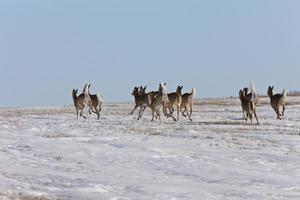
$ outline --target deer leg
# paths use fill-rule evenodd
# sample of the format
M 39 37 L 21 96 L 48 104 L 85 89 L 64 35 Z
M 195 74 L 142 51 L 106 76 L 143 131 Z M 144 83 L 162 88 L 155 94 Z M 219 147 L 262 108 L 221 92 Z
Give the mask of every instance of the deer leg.
M 189 111 L 190 111 L 187 105 L 185 108 L 186 115 L 185 116 L 189 118 L 190 118 L 190 116 Z
M 152 118 L 151 122 L 155 121 L 154 120 L 154 110 L 155 109 L 151 108 L 152 112 Z
M 78 121 L 79 116 L 79 112 L 77 108 L 76 107 L 77 119 Z
M 90 109 L 93 113 L 98 114 L 98 112 L 100 112 L 98 108 L 94 107 L 91 107 Z
M 100 118 L 100 111 L 97 107 L 96 112 L 98 121 Z
M 181 109 L 182 116 L 186 117 L 188 116 L 184 113 L 187 112 L 187 108 L 188 107 L 184 106 L 184 110 L 182 111 Z
M 192 108 L 191 108 L 189 116 L 190 121 L 192 121 Z
M 132 115 L 137 108 L 139 106 L 135 105 L 134 109 L 130 112 L 130 115 Z
M 192 115 L 193 109 L 193 105 L 191 103 L 190 108 L 190 118 Z
M 259 124 L 258 118 L 256 112 L 254 112 L 254 115 L 256 119 L 257 123 L 258 126 Z
M 170 106 L 163 106 L 163 111 L 164 115 L 168 118 L 170 117 L 171 110 Z M 169 114 L 167 110 L 169 109 Z
M 277 118 L 277 119 L 281 120 L 280 112 L 278 108 L 276 108 Z
M 282 116 L 284 116 L 285 109 L 285 105 L 283 103 L 282 107 L 283 111 L 282 109 Z
M 139 118 L 141 118 L 144 112 L 147 107 L 144 107 L 142 113 L 141 112 L 141 117 Z
M 158 111 L 160 110 L 156 111 L 156 113 L 159 119 L 160 124 L 161 122 L 160 111 Z
M 180 106 L 179 104 L 177 107 L 177 122 L 179 120 Z
M 173 105 L 168 104 L 170 105 L 167 107 L 169 111 L 170 112 L 165 115 L 169 118 L 170 117 L 174 117 L 172 115 L 174 111 Z M 166 110 L 167 112 L 167 109 Z
M 170 113 L 172 116 L 175 110 L 172 104 L 170 107 Z
M 246 120 L 246 117 L 245 110 L 242 106 L 243 119 L 244 120 Z
M 176 121 L 176 119 L 173 115 L 174 111 L 174 109 L 173 105 L 169 105 L 171 106 L 168 108 L 170 108 L 170 112 L 169 117 L 172 117 L 173 120 Z
M 86 118 L 83 114 L 83 108 L 80 113 L 80 117 L 81 115 L 85 120 Z
M 140 108 L 137 119 L 138 121 L 140 118 L 140 116 L 142 108 L 141 106 Z
M 139 120 L 141 118 L 142 112 L 144 107 L 140 107 L 140 109 L 137 120 Z
M 272 103 L 271 105 L 275 112 L 277 116 L 277 119 L 280 119 L 280 114 L 278 108 L 277 110 L 277 106 L 276 108 Z

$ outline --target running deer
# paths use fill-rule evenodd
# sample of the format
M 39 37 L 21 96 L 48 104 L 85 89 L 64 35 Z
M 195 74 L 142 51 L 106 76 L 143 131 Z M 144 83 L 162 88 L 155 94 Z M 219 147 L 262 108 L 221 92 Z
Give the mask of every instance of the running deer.
M 135 102 L 135 106 L 131 112 L 129 113 L 132 114 L 133 114 L 135 110 L 139 107 L 140 109 L 137 120 L 139 120 L 141 118 L 144 111 L 147 107 L 151 107 L 151 96 L 148 92 L 148 94 L 145 93 L 146 87 L 146 85 L 143 89 L 143 87 L 140 87 L 140 90 L 138 87 L 134 87 L 132 94 L 134 96 Z
M 170 116 L 175 120 L 173 121 L 178 121 L 179 119 L 179 115 L 181 107 L 182 101 L 182 95 L 181 93 L 183 86 L 178 86 L 176 90 L 176 92 L 170 93 L 168 94 L 169 102 L 167 106 L 170 112 L 169 114 L 165 113 L 166 116 L 167 114 L 167 117 L 171 117 Z M 178 108 L 177 109 L 177 119 L 174 118 L 173 113 L 175 111 L 174 107 Z
M 96 114 L 97 114 L 97 118 L 99 121 L 100 115 L 100 113 L 102 109 L 101 106 L 102 108 L 102 98 L 99 93 L 95 94 L 90 94 L 90 89 L 91 85 L 89 83 L 88 87 L 87 92 L 88 90 L 88 95 L 90 99 L 91 103 L 89 107 L 89 113 L 92 114 L 92 112 Z
M 184 117 L 189 117 L 190 121 L 192 121 L 191 115 L 192 117 L 193 101 L 194 97 L 195 99 L 196 94 L 196 90 L 194 87 L 191 92 L 192 93 L 186 93 L 182 95 L 181 112 Z M 186 111 L 186 115 L 185 113 Z
M 87 97 L 87 84 L 86 84 L 83 90 L 83 94 L 82 92 L 78 97 L 77 95 L 78 89 L 73 89 L 72 94 L 72 96 L 75 108 L 76 108 L 77 116 L 77 120 L 80 112 L 80 116 L 82 116 L 85 120 L 86 118 L 83 114 L 83 112 L 85 105 L 88 105 L 87 100 L 88 102 Z
M 258 96 L 255 90 L 244 88 L 244 89 L 239 91 L 239 96 L 241 103 L 243 113 L 243 117 L 246 121 L 247 123 L 248 119 L 250 119 L 252 125 L 252 121 L 253 115 L 255 116 L 258 126 L 259 124 L 258 118 L 256 112 L 256 107 L 258 100 Z
M 268 95 L 270 98 L 270 102 L 272 107 L 276 113 L 277 115 L 277 119 L 279 119 L 281 120 L 284 115 L 285 109 L 285 102 L 287 94 L 286 90 L 283 90 L 282 94 L 275 94 L 274 96 L 273 92 L 274 86 L 269 86 L 268 91 Z M 282 107 L 282 111 L 280 114 L 280 107 Z
M 156 96 L 157 95 L 159 94 L 159 91 L 153 91 L 146 93 L 146 86 L 144 87 L 140 86 L 139 93 L 141 95 L 150 95 L 150 104 L 146 105 L 151 109 L 151 104 Z M 144 108 L 141 113 L 140 118 L 141 118 L 145 110 Z M 155 116 L 156 120 L 158 118 L 156 114 Z
M 165 106 L 169 104 L 168 94 L 167 96 L 165 85 L 166 87 L 166 83 L 160 83 L 159 87 L 158 94 L 153 97 L 153 101 L 151 103 L 152 116 L 152 120 L 151 120 L 153 123 L 154 117 L 158 117 L 160 122 L 161 122 L 160 111 L 165 108 Z

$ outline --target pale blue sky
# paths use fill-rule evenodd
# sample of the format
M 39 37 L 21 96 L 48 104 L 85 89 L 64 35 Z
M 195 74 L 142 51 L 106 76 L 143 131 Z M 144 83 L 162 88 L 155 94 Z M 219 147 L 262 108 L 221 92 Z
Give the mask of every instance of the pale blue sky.
M 160 81 L 168 82 L 167 89 L 173 92 L 178 84 L 183 85 L 185 90 L 190 91 L 192 87 L 197 87 L 197 96 L 201 98 L 237 95 L 240 88 L 254 81 L 259 93 L 265 93 L 269 84 L 275 85 L 275 90 L 280 92 L 284 88 L 292 90 L 300 88 L 300 0 L 254 0 L 248 1 L 234 0 L 211 0 L 207 1 L 195 0 L 153 0 L 149 1 L 135 0 L 112 0 L 106 1 L 88 0 L 0 0 L 0 67 L 1 71 L 0 88 L 0 107 L 14 106 L 59 105 L 72 104 L 71 93 L 72 88 L 82 88 L 85 82 L 90 82 L 93 90 L 101 93 L 105 101 L 132 101 L 131 90 L 136 85 L 147 84 L 150 89 L 155 90 Z

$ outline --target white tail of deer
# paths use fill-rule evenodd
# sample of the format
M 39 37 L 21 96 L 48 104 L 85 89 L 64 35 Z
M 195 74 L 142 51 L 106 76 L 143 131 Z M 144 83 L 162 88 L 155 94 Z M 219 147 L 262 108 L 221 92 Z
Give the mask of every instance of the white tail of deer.
M 191 93 L 192 95 L 193 100 L 195 97 L 196 99 L 196 90 L 197 89 L 193 88 Z

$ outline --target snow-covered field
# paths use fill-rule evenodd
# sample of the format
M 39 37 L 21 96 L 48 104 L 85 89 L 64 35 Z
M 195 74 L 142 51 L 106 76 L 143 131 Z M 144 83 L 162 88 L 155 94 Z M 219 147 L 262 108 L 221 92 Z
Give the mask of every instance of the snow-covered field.
M 182 116 L 179 122 L 164 118 L 161 124 L 157 121 L 151 123 L 150 109 L 147 109 L 141 121 L 136 120 L 137 112 L 133 115 L 128 115 L 134 103 L 104 104 L 101 118 L 98 122 L 95 115 L 76 121 L 75 112 L 73 106 L 8 109 L 0 109 L 0 199 L 104 199 L 118 200 L 135 199 L 159 199 L 164 200 L 189 199 L 281 199 L 300 199 L 300 97 L 289 97 L 285 119 L 281 121 L 276 120 L 276 115 L 265 99 L 257 110 L 261 126 L 247 124 L 241 119 L 242 115 L 239 99 L 215 99 L 198 101 L 194 107 L 193 122 Z

